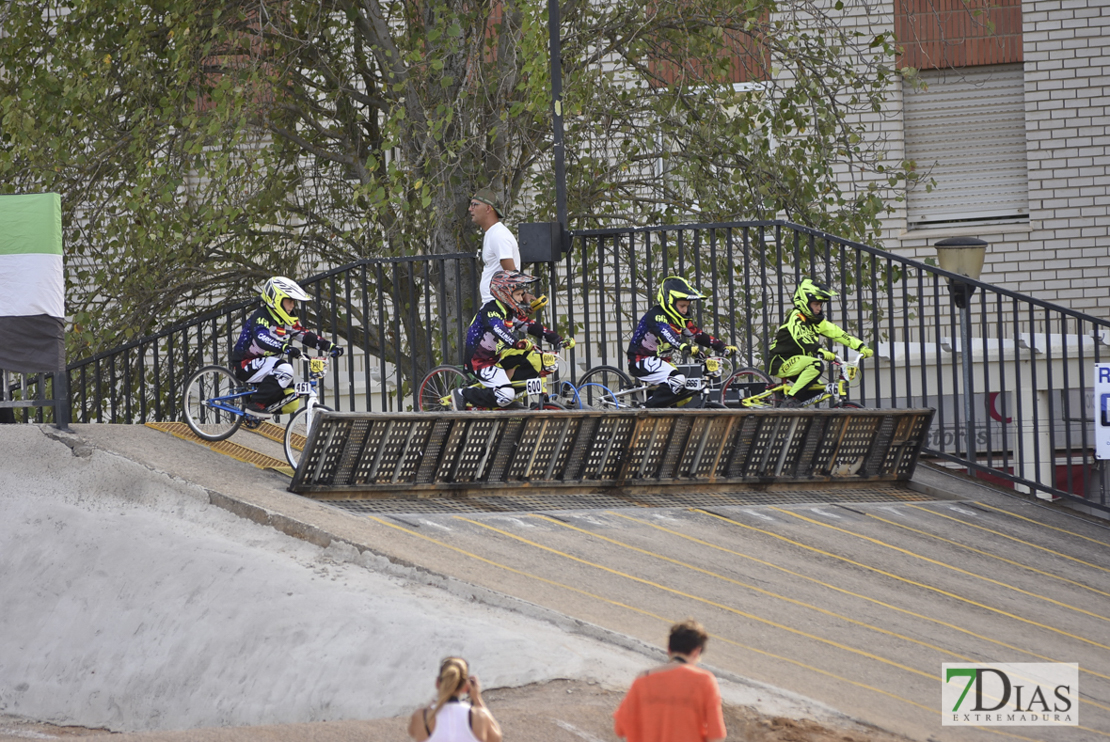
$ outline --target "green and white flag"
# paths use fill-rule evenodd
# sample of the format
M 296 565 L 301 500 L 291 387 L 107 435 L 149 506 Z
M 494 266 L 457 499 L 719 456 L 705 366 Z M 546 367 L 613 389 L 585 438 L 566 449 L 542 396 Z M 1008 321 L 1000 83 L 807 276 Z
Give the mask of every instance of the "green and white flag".
M 57 193 L 22 195 L 0 195 L 0 369 L 25 373 L 56 371 L 64 366 L 64 343 L 65 291 L 61 207 L 61 199 Z

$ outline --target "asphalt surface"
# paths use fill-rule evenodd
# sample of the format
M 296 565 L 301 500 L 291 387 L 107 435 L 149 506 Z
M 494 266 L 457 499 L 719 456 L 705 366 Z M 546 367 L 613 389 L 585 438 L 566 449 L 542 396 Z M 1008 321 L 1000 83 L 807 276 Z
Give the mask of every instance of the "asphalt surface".
M 101 447 L 207 489 L 213 504 L 316 544 L 340 543 L 566 616 L 609 640 L 657 644 L 671 622 L 691 615 L 702 621 L 713 635 L 704 662 L 724 673 L 774 686 L 827 705 L 865 723 L 919 740 L 973 740 L 1002 736 L 1046 740 L 1101 740 L 1110 737 L 1110 535 L 1104 524 L 1054 506 L 1010 496 L 967 479 L 920 466 L 912 488 L 879 488 L 839 499 L 831 492 L 814 492 L 811 504 L 766 493 L 743 500 L 686 499 L 681 507 L 566 509 L 548 512 L 433 512 L 413 506 L 409 512 L 359 511 L 286 493 L 287 476 L 213 453 L 198 445 L 143 427 L 77 425 L 68 445 Z M 1080 669 L 1079 727 L 983 728 L 941 726 L 941 664 L 949 662 L 1078 662 Z

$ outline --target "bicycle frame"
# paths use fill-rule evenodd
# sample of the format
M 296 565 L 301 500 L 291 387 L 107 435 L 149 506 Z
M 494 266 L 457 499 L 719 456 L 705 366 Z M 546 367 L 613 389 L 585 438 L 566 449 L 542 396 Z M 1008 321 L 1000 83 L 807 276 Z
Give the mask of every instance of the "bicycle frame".
M 543 351 L 539 344 L 535 344 L 531 352 L 540 355 L 540 364 L 539 375 L 526 379 L 510 379 L 510 385 L 515 389 L 523 391 L 525 396 L 524 405 L 529 408 L 546 404 L 551 401 L 551 396 L 548 386 L 548 377 L 556 373 L 558 369 L 559 354 L 552 351 Z M 474 388 L 484 388 L 480 380 L 475 380 L 467 386 Z M 468 378 L 474 379 L 474 375 L 464 370 Z M 559 382 L 565 384 L 570 382 Z
M 224 403 L 230 400 L 235 400 L 251 396 L 255 391 L 254 385 L 249 385 L 242 391 L 231 394 L 212 397 L 207 400 L 209 407 L 221 410 L 241 417 L 247 415 L 241 408 L 230 406 Z
M 683 388 L 691 393 L 688 398 L 700 395 L 705 403 L 711 392 L 717 388 L 722 379 L 722 358 L 718 356 L 703 357 L 697 364 L 684 363 L 675 365 L 681 371 L 699 370 L 700 376 L 688 375 Z M 642 384 L 628 389 L 614 391 L 606 387 L 602 387 L 615 403 L 617 409 L 641 407 L 640 394 L 645 398 L 660 385 L 656 384 Z M 634 400 L 629 403 L 624 400 Z
M 823 384 L 811 386 L 810 389 L 821 389 L 822 392 L 801 403 L 800 408 L 814 407 L 830 400 L 830 407 L 838 407 L 847 397 L 847 390 L 858 377 L 860 370 L 859 363 L 863 356 L 858 356 L 852 361 L 846 361 L 838 356 L 827 362 L 829 370 L 829 380 Z M 784 381 L 758 394 L 740 399 L 740 405 L 745 408 L 764 408 L 777 406 L 777 395 L 787 395 L 792 387 L 790 382 Z

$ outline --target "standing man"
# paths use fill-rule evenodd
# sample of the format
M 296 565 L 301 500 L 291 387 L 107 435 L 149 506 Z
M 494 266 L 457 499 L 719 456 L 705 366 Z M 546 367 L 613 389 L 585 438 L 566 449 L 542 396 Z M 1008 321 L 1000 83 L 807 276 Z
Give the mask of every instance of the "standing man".
M 668 643 L 668 663 L 645 672 L 636 678 L 626 696 L 615 713 L 615 734 L 629 742 L 719 742 L 726 737 L 719 689 L 716 679 L 710 672 L 696 667 L 709 637 L 702 625 L 691 618 L 672 626 Z
M 481 302 L 483 306 L 493 299 L 490 289 L 490 282 L 493 275 L 502 270 L 516 272 L 522 271 L 519 249 L 516 239 L 508 228 L 500 221 L 502 216 L 499 201 L 492 189 L 483 187 L 471 199 L 468 211 L 473 222 L 482 229 L 484 233 L 482 250 L 483 272 L 480 283 Z

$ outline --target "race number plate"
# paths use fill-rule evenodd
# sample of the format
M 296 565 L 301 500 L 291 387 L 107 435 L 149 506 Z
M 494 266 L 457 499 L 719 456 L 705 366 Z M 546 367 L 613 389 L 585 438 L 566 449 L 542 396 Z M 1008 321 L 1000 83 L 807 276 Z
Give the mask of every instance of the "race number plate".
M 697 378 L 686 379 L 685 386 L 686 389 L 695 390 L 701 390 L 702 380 Z
M 533 378 L 526 380 L 526 392 L 530 395 L 538 395 L 544 393 L 544 386 L 542 378 Z
M 554 353 L 542 353 L 542 367 L 546 370 L 554 370 L 557 365 L 557 357 Z
M 294 387 L 295 393 L 299 395 L 304 394 L 309 394 L 311 391 L 311 383 L 302 381 L 296 383 Z
M 720 367 L 719 359 L 715 358 L 707 358 L 705 364 L 706 370 L 711 373 L 719 371 Z

